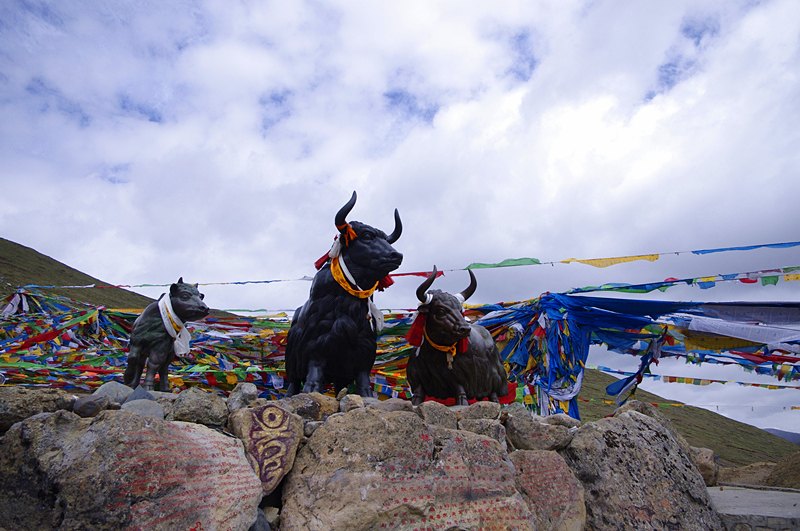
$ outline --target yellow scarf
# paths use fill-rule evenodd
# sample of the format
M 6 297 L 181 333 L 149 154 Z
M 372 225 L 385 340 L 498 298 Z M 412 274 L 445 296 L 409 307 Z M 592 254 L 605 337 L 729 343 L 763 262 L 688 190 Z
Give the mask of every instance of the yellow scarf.
M 371 289 L 363 290 L 353 288 L 345 277 L 343 272 L 339 263 L 339 257 L 334 257 L 331 261 L 330 269 L 333 277 L 340 286 L 348 293 L 358 298 L 365 299 L 369 298 L 377 288 L 379 283 L 377 281 Z
M 435 349 L 442 352 L 446 353 L 447 357 L 448 368 L 452 369 L 452 361 L 457 353 L 457 349 L 458 341 L 450 346 L 446 346 L 440 345 L 432 341 L 428 335 L 426 329 L 423 329 L 424 338 L 429 345 Z

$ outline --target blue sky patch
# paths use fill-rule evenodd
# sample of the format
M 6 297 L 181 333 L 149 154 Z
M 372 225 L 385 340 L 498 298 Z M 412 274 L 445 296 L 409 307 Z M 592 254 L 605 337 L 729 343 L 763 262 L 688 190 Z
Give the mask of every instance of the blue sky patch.
M 56 87 L 50 85 L 43 79 L 39 77 L 33 77 L 24 90 L 38 101 L 40 112 L 46 113 L 54 110 L 66 115 L 77 122 L 82 127 L 88 127 L 91 122 L 91 118 L 80 104 L 68 98 Z
M 293 93 L 289 90 L 280 90 L 271 92 L 262 96 L 259 100 L 259 104 L 262 108 L 261 127 L 262 136 L 279 123 L 287 118 L 291 115 L 290 102 Z
M 431 124 L 439 108 L 438 104 L 422 102 L 412 93 L 402 89 L 393 89 L 383 93 L 384 100 L 390 110 L 399 114 L 408 119 L 415 119 Z
M 119 95 L 118 102 L 119 107 L 125 114 L 136 117 L 144 118 L 153 123 L 163 123 L 163 114 L 156 108 L 148 104 L 134 100 L 130 95 L 126 94 Z
M 718 19 L 711 17 L 700 19 L 687 19 L 683 21 L 680 29 L 681 35 L 690 40 L 694 43 L 695 47 L 699 47 L 705 39 L 714 37 L 720 32 L 720 27 Z
M 527 30 L 523 30 L 513 35 L 510 40 L 510 46 L 512 54 L 512 64 L 507 71 L 514 79 L 520 82 L 525 82 L 530 79 L 538 63 L 533 51 L 534 50 L 531 33 Z

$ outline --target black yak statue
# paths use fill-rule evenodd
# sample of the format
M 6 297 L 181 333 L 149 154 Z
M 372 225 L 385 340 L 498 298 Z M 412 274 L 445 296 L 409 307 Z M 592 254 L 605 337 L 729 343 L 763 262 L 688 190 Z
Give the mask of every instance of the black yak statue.
M 168 368 L 176 355 L 180 356 L 189 352 L 189 343 L 190 335 L 185 326 L 186 322 L 202 319 L 209 314 L 209 308 L 203 301 L 204 295 L 198 291 L 198 285 L 184 283 L 181 276 L 177 283 L 171 284 L 169 294 L 162 294 L 158 301 L 149 304 L 139 316 L 134 323 L 130 339 L 127 365 L 124 375 L 124 383 L 133 388 L 139 386 L 142 373 L 146 365 L 147 370 L 143 385 L 146 390 L 153 390 L 155 375 L 159 374 L 159 391 L 169 391 Z
M 470 269 L 470 285 L 457 296 L 438 290 L 429 290 L 437 274 L 436 266 L 433 272 L 418 288 L 416 293 L 419 300 L 418 313 L 407 337 L 411 344 L 419 348 L 410 356 L 407 367 L 407 379 L 412 391 L 412 403 L 417 406 L 428 397 L 443 399 L 455 398 L 458 405 L 467 405 L 469 399 L 481 400 L 486 398 L 497 403 L 499 397 L 508 394 L 507 375 L 494 340 L 484 327 L 469 323 L 463 315 L 462 305 L 474 292 L 477 286 L 476 278 Z
M 357 196 L 354 191 L 351 198 L 335 215 L 335 224 L 339 234 L 330 252 L 317 261 L 318 270 L 312 282 L 309 299 L 296 311 L 288 334 L 286 352 L 287 396 L 301 392 L 324 392 L 326 385 L 332 383 L 337 393 L 355 381 L 356 391 L 361 396 L 373 396 L 369 375 L 376 357 L 377 335 L 383 323 L 382 315 L 372 302 L 372 293 L 392 283 L 387 274 L 399 267 L 403 256 L 391 246 L 401 236 L 402 226 L 398 211 L 394 210 L 395 228 L 389 236 L 382 231 L 357 221 L 347 222 L 346 217 L 355 205 Z

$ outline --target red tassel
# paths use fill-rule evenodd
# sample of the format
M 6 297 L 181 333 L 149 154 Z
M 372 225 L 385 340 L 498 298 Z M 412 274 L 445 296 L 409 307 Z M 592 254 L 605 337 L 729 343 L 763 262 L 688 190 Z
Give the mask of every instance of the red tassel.
M 317 271 L 318 270 L 322 268 L 329 258 L 329 255 L 327 251 L 326 253 L 317 260 L 316 260 L 314 264 Z
M 458 341 L 457 352 L 459 353 L 464 353 L 467 351 L 469 344 L 469 336 L 468 336 Z
M 378 288 L 378 290 L 382 291 L 390 286 L 394 284 L 394 280 L 388 275 L 379 281 Z
M 424 314 L 418 313 L 409 330 L 406 335 L 406 338 L 409 344 L 413 346 L 420 346 L 422 342 L 424 334 L 425 322 L 426 319 Z

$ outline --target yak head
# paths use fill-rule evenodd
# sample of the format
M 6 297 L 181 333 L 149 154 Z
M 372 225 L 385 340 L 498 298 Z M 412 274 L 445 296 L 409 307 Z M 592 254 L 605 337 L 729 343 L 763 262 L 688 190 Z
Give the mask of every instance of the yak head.
M 470 277 L 470 284 L 465 290 L 455 295 L 439 290 L 429 290 L 438 273 L 435 265 L 432 274 L 417 288 L 416 295 L 420 302 L 418 313 L 425 315 L 425 325 L 427 334 L 437 343 L 445 345 L 450 345 L 468 336 L 470 332 L 470 324 L 464 319 L 462 305 L 475 291 L 478 283 L 472 271 L 468 270 Z
M 354 206 L 357 198 L 355 190 L 350 199 L 338 212 L 335 217 L 335 224 L 340 233 L 340 255 L 345 261 L 347 267 L 361 286 L 365 288 L 380 280 L 399 267 L 404 256 L 391 246 L 400 236 L 402 232 L 402 225 L 398 211 L 394 210 L 395 227 L 392 233 L 387 236 L 383 231 L 357 221 L 347 222 L 346 217 Z
M 184 283 L 181 276 L 178 281 L 170 286 L 170 302 L 174 311 L 183 322 L 199 320 L 208 315 L 209 311 L 208 307 L 203 301 L 204 295 L 199 292 L 198 288 L 198 284 L 192 284 Z

